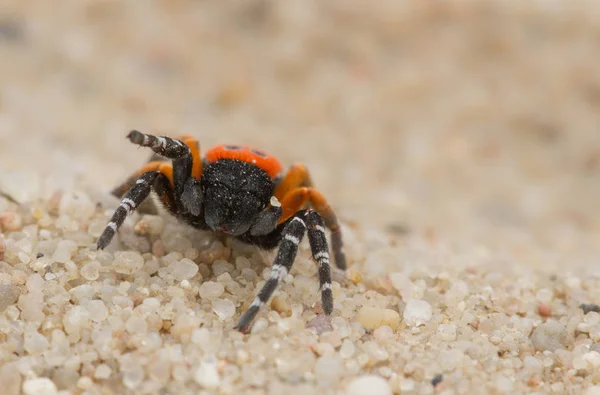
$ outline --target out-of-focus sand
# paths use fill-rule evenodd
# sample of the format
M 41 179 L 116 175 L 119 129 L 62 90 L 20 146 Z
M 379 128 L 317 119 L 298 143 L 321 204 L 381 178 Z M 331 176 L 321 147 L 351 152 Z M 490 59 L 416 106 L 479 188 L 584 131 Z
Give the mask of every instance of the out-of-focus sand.
M 3 178 L 23 173 L 78 175 L 84 181 L 108 189 L 143 161 L 148 153 L 131 147 L 123 138 L 132 127 L 151 133 L 194 133 L 205 147 L 226 141 L 252 144 L 278 155 L 286 162 L 303 161 L 311 167 L 317 185 L 326 193 L 345 219 L 380 224 L 402 223 L 415 232 L 431 227 L 451 238 L 466 238 L 502 246 L 538 243 L 569 254 L 598 245 L 600 186 L 600 77 L 598 70 L 599 7 L 593 3 L 517 3 L 493 2 L 430 6 L 380 2 L 368 5 L 361 2 L 254 1 L 236 5 L 179 1 L 127 4 L 105 1 L 63 3 L 61 7 L 45 2 L 5 2 L 2 9 L 0 85 L 1 89 L 0 136 Z
M 250 144 L 275 154 L 288 164 L 301 160 L 310 167 L 316 185 L 326 194 L 344 222 L 363 231 L 388 229 L 387 237 L 401 245 L 407 236 L 463 248 L 482 248 L 487 256 L 541 273 L 560 275 L 570 272 L 583 277 L 598 272 L 600 260 L 600 7 L 596 2 L 462 2 L 454 4 L 384 1 L 273 1 L 223 2 L 175 1 L 133 2 L 102 1 L 28 2 L 12 0 L 0 5 L 0 187 L 21 201 L 50 197 L 55 190 L 80 185 L 106 192 L 148 158 L 148 152 L 130 145 L 124 137 L 131 128 L 154 134 L 194 133 L 205 147 L 224 142 Z

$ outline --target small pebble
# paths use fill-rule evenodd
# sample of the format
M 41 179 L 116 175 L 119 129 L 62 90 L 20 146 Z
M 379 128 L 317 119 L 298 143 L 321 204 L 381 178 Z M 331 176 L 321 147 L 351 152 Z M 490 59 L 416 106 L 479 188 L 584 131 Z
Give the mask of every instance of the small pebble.
M 77 245 L 73 241 L 69 240 L 61 240 L 58 244 L 53 254 L 52 259 L 56 262 L 61 263 L 65 263 L 70 260 L 73 255 L 77 249 Z
M 123 383 L 127 388 L 132 389 L 136 389 L 143 381 L 145 374 L 142 366 L 136 364 L 126 366 L 126 370 L 122 370 L 123 376 Z
M 63 315 L 63 324 L 66 332 L 70 334 L 73 333 L 78 333 L 82 329 L 88 327 L 90 322 L 90 314 L 88 310 L 81 306 L 74 306 Z
M 12 284 L 4 284 L 0 283 L 0 313 L 6 310 L 7 307 L 13 304 L 18 300 L 20 293 L 20 289 Z
M 22 217 L 16 213 L 8 213 L 0 214 L 0 228 L 8 232 L 12 232 L 20 230 L 23 224 Z
M 86 303 L 85 307 L 89 312 L 91 320 L 95 322 L 102 322 L 108 318 L 109 312 L 105 304 L 102 300 L 91 300 Z
M 146 224 L 148 228 L 148 232 L 152 235 L 160 235 L 164 228 L 164 220 L 162 216 L 156 215 L 144 215 L 143 220 Z
M 115 272 L 123 274 L 132 274 L 142 269 L 144 262 L 144 260 L 140 253 L 133 251 L 120 251 L 115 254 L 115 258 L 113 264 Z
M 392 390 L 388 382 L 384 379 L 378 376 L 371 375 L 367 375 L 355 379 L 350 382 L 346 390 L 346 395 L 392 395 Z
M 235 306 L 231 300 L 225 299 L 217 299 L 212 302 L 212 310 L 216 313 L 220 320 L 224 321 L 232 317 L 235 313 Z
M 217 360 L 213 357 L 205 357 L 197 369 L 194 374 L 194 380 L 202 387 L 208 389 L 215 389 L 219 388 L 220 382 L 220 378 L 219 374 L 217 370 Z
M 133 315 L 126 321 L 126 328 L 129 333 L 133 335 L 143 335 L 147 333 L 148 327 L 146 320 L 142 317 Z
M 285 299 L 278 295 L 277 295 L 272 298 L 270 305 L 273 310 L 281 314 L 279 315 L 285 316 L 289 316 L 291 313 L 291 309 L 289 304 L 286 299 Z
M 88 281 L 93 281 L 98 279 L 100 274 L 99 273 L 100 267 L 101 269 L 101 264 L 97 261 L 91 261 L 82 266 L 81 270 L 80 268 L 80 273 L 83 278 Z
M 543 317 L 548 317 L 552 315 L 552 313 L 551 309 L 548 305 L 544 303 L 540 303 L 538 306 L 538 313 Z
M 318 314 L 307 324 L 307 328 L 311 328 L 315 330 L 318 336 L 322 333 L 332 331 L 333 329 L 331 322 L 331 317 L 327 315 L 323 314 Z
M 100 380 L 107 379 L 109 378 L 112 372 L 112 369 L 107 365 L 102 363 L 97 366 L 94 375 L 95 378 Z
M 220 282 L 209 281 L 202 283 L 199 290 L 199 294 L 202 299 L 212 300 L 216 299 L 222 295 L 225 289 L 223 285 Z
M 340 348 L 339 353 L 342 358 L 347 359 L 351 358 L 355 351 L 355 347 L 353 342 L 348 339 L 345 339 L 342 343 L 342 344 Z
M 442 374 L 438 374 L 433 378 L 431 382 L 434 387 L 435 387 L 442 382 L 443 378 L 443 376 Z
M 584 318 L 584 322 L 590 325 L 596 325 L 600 323 L 600 313 L 592 311 L 588 313 L 587 313 Z
M 190 279 L 198 273 L 199 269 L 198 265 L 190 259 L 186 258 L 172 263 L 168 267 L 176 281 L 181 281 Z
M 48 340 L 41 334 L 36 331 L 30 331 L 25 334 L 24 339 L 24 349 L 30 354 L 37 354 L 41 353 L 47 349 L 49 345 Z
M 593 369 L 597 369 L 600 365 L 600 353 L 599 353 L 595 351 L 590 351 L 583 355 L 583 359 L 590 364 Z
M 400 317 L 398 312 L 390 309 L 384 309 L 368 306 L 363 306 L 359 311 L 355 319 L 362 324 L 365 329 L 369 330 L 373 330 L 385 325 L 389 326 L 394 330 L 400 325 Z
M 148 234 L 150 227 L 146 221 L 142 219 L 135 224 L 134 229 L 135 234 L 139 236 L 143 236 L 147 234 Z
M 431 305 L 427 302 L 422 300 L 418 300 L 412 299 L 407 302 L 405 309 L 403 313 L 403 318 L 407 325 L 412 326 L 418 326 L 426 324 L 432 317 L 432 309 Z
M 568 336 L 566 329 L 563 325 L 555 321 L 550 321 L 541 324 L 532 332 L 531 339 L 536 350 L 541 351 L 553 351 L 567 346 Z
M 588 314 L 589 312 L 593 312 L 600 313 L 600 306 L 595 304 L 581 304 L 580 307 L 583 310 L 584 314 Z
M 54 395 L 58 393 L 56 385 L 48 378 L 37 378 L 35 379 L 30 379 L 26 380 L 23 384 L 23 390 L 24 394 L 29 395 Z

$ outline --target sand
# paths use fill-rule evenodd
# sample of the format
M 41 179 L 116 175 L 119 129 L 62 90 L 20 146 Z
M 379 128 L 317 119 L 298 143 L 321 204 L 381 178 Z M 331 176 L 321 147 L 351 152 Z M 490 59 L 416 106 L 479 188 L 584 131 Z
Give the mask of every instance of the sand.
M 179 0 L 150 2 L 70 1 L 62 3 L 5 1 L 0 14 L 0 189 L 19 203 L 0 198 L 0 380 L 5 394 L 133 394 L 429 394 L 600 393 L 600 313 L 579 305 L 600 303 L 600 82 L 598 49 L 600 7 L 594 2 L 468 2 L 431 6 L 415 2 L 307 1 L 196 2 Z M 118 203 L 108 192 L 147 159 L 149 152 L 131 145 L 125 138 L 131 128 L 158 135 L 194 134 L 205 148 L 220 143 L 250 144 L 277 155 L 286 165 L 303 162 L 342 220 L 350 270 L 334 273 L 334 311 L 330 318 L 321 314 L 316 268 L 304 243 L 293 268 L 247 336 L 231 329 L 270 273 L 271 255 L 206 232 L 194 231 L 164 215 L 133 214 L 106 252 L 95 251 L 95 242 Z

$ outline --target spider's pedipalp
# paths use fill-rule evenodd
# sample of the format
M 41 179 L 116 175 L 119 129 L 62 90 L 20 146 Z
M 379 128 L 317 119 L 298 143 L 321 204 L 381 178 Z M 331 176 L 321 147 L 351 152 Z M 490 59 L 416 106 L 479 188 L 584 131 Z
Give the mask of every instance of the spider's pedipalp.
M 255 222 L 250 229 L 250 234 L 254 236 L 261 235 L 266 235 L 274 231 L 277 226 L 279 217 L 281 216 L 282 210 L 280 206 L 270 206 L 261 212 L 256 219 Z
M 282 233 L 282 237 L 279 243 L 277 255 L 271 267 L 271 276 L 265 283 L 248 309 L 240 318 L 235 328 L 241 331 L 246 331 L 260 310 L 260 307 L 266 303 L 272 295 L 278 284 L 289 272 L 294 262 L 297 252 L 299 244 L 302 240 L 306 231 L 306 224 L 301 218 L 306 212 L 301 210 L 293 220 L 287 223 Z
M 201 184 L 199 180 L 193 177 L 189 177 L 185 183 L 183 189 L 183 191 L 180 198 L 183 206 L 187 211 L 193 215 L 198 216 L 201 214 L 202 202 L 203 198 Z

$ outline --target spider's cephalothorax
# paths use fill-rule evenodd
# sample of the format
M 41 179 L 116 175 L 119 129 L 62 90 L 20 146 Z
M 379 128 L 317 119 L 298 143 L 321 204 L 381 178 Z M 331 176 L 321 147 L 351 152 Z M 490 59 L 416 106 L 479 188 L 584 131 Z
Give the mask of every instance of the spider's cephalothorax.
M 133 131 L 127 136 L 132 143 L 152 149 L 155 153 L 151 160 L 124 183 L 113 190 L 113 194 L 121 198 L 121 202 L 98 241 L 98 248 L 103 249 L 108 245 L 129 213 L 136 209 L 154 190 L 162 203 L 173 215 L 196 228 L 220 232 L 267 250 L 278 248 L 270 276 L 246 312 L 240 318 L 236 328 L 246 332 L 262 305 L 267 302 L 279 283 L 288 273 L 294 261 L 299 244 L 307 232 L 313 257 L 318 264 L 318 269 L 323 310 L 327 315 L 332 312 L 333 304 L 329 250 L 324 228 L 330 228 L 335 262 L 339 268 L 346 269 L 346 262 L 342 247 L 341 230 L 335 214 L 322 194 L 312 187 L 312 183 L 306 167 L 300 164 L 293 165 L 284 176 L 282 166 L 277 159 L 261 151 L 247 147 L 222 145 L 209 149 L 202 159 L 197 140 L 187 134 L 177 139 L 143 134 L 137 131 Z M 171 162 L 165 162 L 161 158 L 169 158 Z

